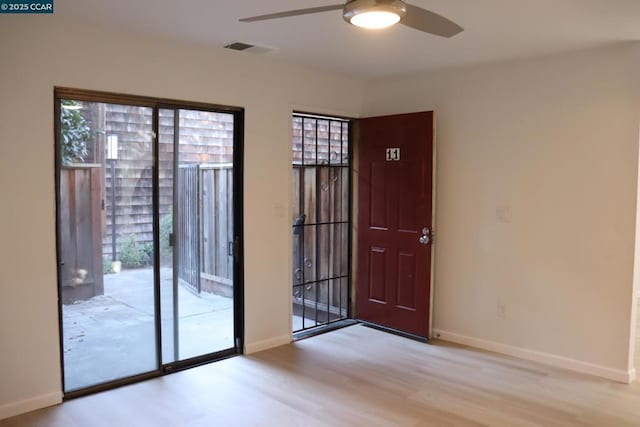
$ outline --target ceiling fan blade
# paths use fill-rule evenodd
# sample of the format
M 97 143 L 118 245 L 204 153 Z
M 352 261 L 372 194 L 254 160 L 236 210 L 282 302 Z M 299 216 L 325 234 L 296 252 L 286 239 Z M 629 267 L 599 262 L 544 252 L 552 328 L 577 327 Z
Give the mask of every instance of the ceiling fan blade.
M 344 8 L 344 4 L 340 4 L 338 5 L 333 5 L 310 8 L 293 10 L 269 14 L 256 16 L 245 18 L 239 19 L 240 22 L 252 22 L 273 19 L 296 16 L 301 15 L 318 13 L 322 12 L 336 10 L 340 10 Z
M 421 31 L 440 36 L 449 38 L 465 30 L 460 26 L 452 21 L 442 16 L 435 13 L 406 3 L 407 13 L 400 22 L 400 23 L 404 25 Z

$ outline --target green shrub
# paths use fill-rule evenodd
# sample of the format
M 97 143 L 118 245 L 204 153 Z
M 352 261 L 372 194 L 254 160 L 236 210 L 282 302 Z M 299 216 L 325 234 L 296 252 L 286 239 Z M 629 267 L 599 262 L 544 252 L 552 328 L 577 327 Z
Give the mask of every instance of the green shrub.
M 91 130 L 87 122 L 80 111 L 72 107 L 81 106 L 79 102 L 71 100 L 62 100 L 62 106 L 71 108 L 61 108 L 61 115 L 60 119 L 61 131 L 61 159 L 63 164 L 69 164 L 75 162 L 82 162 L 88 153 L 87 143 L 91 137 Z
M 119 258 L 124 268 L 138 268 L 150 264 L 153 249 L 151 244 L 146 244 L 140 245 L 137 241 L 135 235 L 130 235 L 123 244 L 120 250 Z

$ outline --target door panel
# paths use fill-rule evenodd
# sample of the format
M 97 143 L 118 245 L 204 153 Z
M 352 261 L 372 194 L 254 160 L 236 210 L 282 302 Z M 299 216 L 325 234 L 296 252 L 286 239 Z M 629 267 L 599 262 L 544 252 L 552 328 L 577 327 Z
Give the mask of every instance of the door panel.
M 371 247 L 369 259 L 369 265 L 370 269 L 369 278 L 370 276 L 369 285 L 369 301 L 378 303 L 385 304 L 387 300 L 386 297 L 386 249 L 379 247 Z
M 423 228 L 432 229 L 432 190 L 433 112 L 426 112 L 362 119 L 359 123 L 359 157 L 358 272 L 356 298 L 356 315 L 360 319 L 422 337 L 428 337 L 431 264 L 431 242 L 420 243 Z
M 371 199 L 369 211 L 370 211 L 370 227 L 382 229 L 387 229 L 387 220 L 386 185 L 385 162 L 373 162 L 371 165 Z
M 177 256 L 178 280 L 173 284 L 182 290 L 186 286 L 191 292 L 178 292 L 179 320 L 176 332 L 179 336 L 179 360 L 206 355 L 234 348 L 234 293 L 233 256 L 234 233 L 233 210 L 234 114 L 226 113 L 181 109 L 176 112 L 179 117 L 177 154 L 178 158 L 177 193 L 178 199 L 189 199 L 188 203 L 178 203 L 176 240 L 182 256 Z
M 161 247 L 167 247 L 162 270 L 161 308 L 163 315 L 163 335 L 164 343 L 163 364 L 167 364 L 230 350 L 235 347 L 233 250 L 234 240 L 233 158 L 234 150 L 234 114 L 175 108 L 160 110 L 161 123 L 167 123 L 167 132 L 160 134 L 160 143 L 165 145 L 166 161 L 161 165 L 160 176 L 165 185 L 164 199 L 172 203 L 165 206 L 161 215 L 169 232 L 163 238 Z M 166 240 L 170 233 L 172 237 L 170 245 Z
M 415 254 L 410 253 L 400 252 L 398 255 L 398 271 L 397 282 L 398 282 L 396 299 L 398 307 L 404 309 L 415 310 L 417 303 L 416 298 L 415 277 L 416 269 Z
M 151 170 L 153 166 L 153 110 L 147 107 L 84 101 L 67 98 L 59 100 L 57 151 L 58 163 L 58 208 L 57 213 L 58 233 L 59 287 L 62 335 L 64 392 L 68 393 L 137 375 L 157 370 L 156 319 L 154 299 L 153 238 L 151 231 L 153 215 Z

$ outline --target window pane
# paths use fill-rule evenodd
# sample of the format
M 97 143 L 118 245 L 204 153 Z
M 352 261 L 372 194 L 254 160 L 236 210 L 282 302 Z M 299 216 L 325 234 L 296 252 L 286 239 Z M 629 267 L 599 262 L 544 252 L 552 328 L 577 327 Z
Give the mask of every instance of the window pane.
M 152 172 L 153 161 L 152 108 L 62 99 L 60 111 L 60 131 L 58 143 L 61 166 L 59 173 L 58 229 L 60 242 L 63 354 L 65 392 L 72 391 L 158 369 L 155 331 Z
M 348 164 L 350 160 L 349 157 L 349 128 L 348 123 L 344 122 L 342 124 L 342 137 L 341 158 L 343 164 Z
M 177 228 L 175 236 L 179 254 L 177 258 L 178 278 L 174 285 L 177 289 L 178 319 L 176 330 L 179 347 L 176 356 L 177 361 L 220 351 L 234 347 L 233 296 L 233 258 L 230 246 L 234 240 L 233 207 L 233 143 L 234 115 L 227 113 L 180 109 L 177 131 L 179 138 L 177 185 Z
M 293 164 L 298 165 L 303 163 L 302 158 L 303 154 L 302 135 L 302 118 L 293 116 L 292 121 L 292 146 Z
M 342 137 L 342 122 L 336 121 L 332 121 L 330 127 L 330 154 L 329 156 L 331 165 L 341 163 Z
M 328 120 L 317 120 L 317 163 L 321 165 L 325 165 L 329 163 L 329 129 L 330 129 Z
M 306 118 L 302 118 L 303 129 L 304 163 L 308 165 L 312 165 L 316 164 L 317 155 L 316 154 L 317 146 L 316 141 L 317 121 L 314 119 Z

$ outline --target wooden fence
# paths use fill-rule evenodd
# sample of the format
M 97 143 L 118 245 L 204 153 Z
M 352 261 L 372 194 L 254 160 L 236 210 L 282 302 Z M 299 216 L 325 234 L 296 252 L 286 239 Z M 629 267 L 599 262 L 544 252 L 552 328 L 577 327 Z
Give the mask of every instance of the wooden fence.
M 117 226 L 117 246 L 116 250 L 119 255 L 122 244 L 131 236 L 135 236 L 136 242 L 141 245 L 153 243 L 153 226 L 151 156 L 152 146 L 150 135 L 153 116 L 150 109 L 134 106 L 114 104 L 86 103 L 93 109 L 103 106 L 102 116 L 90 117 L 95 128 L 103 130 L 105 135 L 117 135 L 119 139 L 119 157 L 116 163 L 116 179 L 112 180 L 111 173 L 103 174 L 105 194 L 109 196 L 112 185 L 116 185 L 115 213 Z M 181 110 L 179 129 L 175 128 L 173 111 L 161 109 L 159 113 L 158 157 L 159 175 L 159 212 L 162 217 L 172 212 L 173 200 L 173 186 L 174 132 L 179 131 L 180 146 L 180 162 L 192 164 L 198 163 L 225 164 L 231 162 L 233 157 L 233 115 L 226 113 L 214 113 L 203 111 Z M 103 238 L 103 253 L 111 256 L 111 228 L 106 226 Z M 106 196 L 106 225 L 111 224 L 111 198 Z M 106 151 L 101 144 L 95 148 L 98 153 Z
M 232 295 L 233 261 L 230 245 L 233 240 L 233 170 L 231 164 L 189 164 L 180 166 L 178 176 L 178 211 L 176 235 L 178 244 L 178 265 L 179 277 L 189 288 L 198 293 L 203 290 L 228 296 Z
M 200 293 L 201 289 L 200 272 L 200 199 L 199 164 L 189 164 L 187 165 L 180 165 L 178 173 L 178 190 L 177 194 L 178 202 L 177 228 L 176 232 L 178 245 L 178 277 L 195 292 Z
M 348 213 L 349 167 L 305 166 L 295 165 L 293 169 L 293 218 L 293 280 L 294 304 L 307 304 L 324 311 L 320 316 L 326 319 L 333 314 L 342 315 L 347 303 L 349 217 Z
M 59 227 L 60 249 L 62 302 L 66 304 L 103 294 L 103 271 L 101 246 L 102 242 L 101 177 L 101 165 L 85 164 L 86 165 L 65 166 L 60 169 Z

